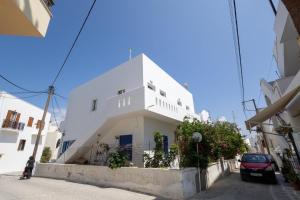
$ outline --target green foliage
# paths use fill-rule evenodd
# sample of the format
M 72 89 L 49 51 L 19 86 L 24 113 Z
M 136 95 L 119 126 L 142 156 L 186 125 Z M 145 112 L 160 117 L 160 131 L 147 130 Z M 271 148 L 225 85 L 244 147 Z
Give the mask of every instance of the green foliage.
M 222 156 L 226 159 L 231 159 L 235 157 L 238 153 L 243 153 L 247 151 L 247 147 L 242 138 L 236 125 L 237 124 L 226 122 L 204 123 L 199 121 L 195 119 L 192 122 L 186 119 L 176 128 L 176 139 L 179 147 L 180 161 L 180 167 L 198 167 L 198 158 L 199 160 L 199 165 L 201 169 L 207 168 L 209 162 L 213 162 L 217 160 Z M 199 154 L 197 154 L 197 145 L 192 139 L 192 134 L 195 132 L 200 132 L 202 135 L 202 141 L 198 144 Z
M 283 156 L 282 163 L 283 161 L 283 166 L 281 170 L 281 172 L 283 175 L 286 181 L 293 183 L 295 183 L 300 184 L 300 177 L 298 176 L 297 175 L 292 165 L 286 156 Z
M 50 158 L 51 158 L 52 154 L 50 147 L 44 147 L 40 161 L 41 163 L 45 163 L 49 162 Z
M 108 159 L 108 167 L 112 169 L 115 169 L 120 168 L 125 166 L 127 160 L 127 156 L 125 152 L 119 149 L 118 151 L 114 152 L 109 154 Z
M 176 144 L 172 144 L 170 148 L 170 152 L 167 153 L 169 154 L 165 154 L 163 150 L 163 137 L 160 132 L 155 132 L 154 135 L 155 146 L 154 151 L 154 155 L 152 158 L 149 154 L 145 153 L 144 152 L 143 158 L 144 156 L 144 163 L 146 168 L 150 168 L 150 167 L 154 168 L 165 167 L 170 167 L 171 163 L 175 160 L 178 153 L 178 147 Z

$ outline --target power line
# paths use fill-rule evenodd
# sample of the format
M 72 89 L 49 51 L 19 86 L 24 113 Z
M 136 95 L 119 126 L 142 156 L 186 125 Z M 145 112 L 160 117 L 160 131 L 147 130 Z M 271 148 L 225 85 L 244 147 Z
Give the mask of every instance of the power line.
M 240 37 L 238 25 L 237 11 L 236 4 L 235 0 L 228 0 L 229 4 L 231 20 L 233 34 L 233 38 L 235 50 L 236 60 L 237 64 L 239 81 L 241 92 L 242 101 L 243 103 L 245 100 L 245 93 L 244 80 L 243 69 L 241 52 L 240 43 Z M 244 104 L 242 103 L 243 107 L 244 110 Z M 233 6 L 232 4 L 233 1 Z
M 62 71 L 72 51 L 82 31 L 83 30 L 86 23 L 95 4 L 97 0 L 94 0 L 85 19 L 78 33 L 77 34 L 77 35 L 65 59 L 64 60 L 64 61 L 55 77 L 52 83 L 52 85 L 54 85 Z
M 236 31 L 237 37 L 238 52 L 239 60 L 239 64 L 241 77 L 242 93 L 242 98 L 244 102 L 245 99 L 245 90 L 244 85 L 243 68 L 241 56 L 240 41 L 239 31 L 238 24 L 238 22 L 236 8 L 236 2 L 237 1 L 233 0 L 235 20 Z
M 41 93 L 37 94 L 26 96 L 17 97 L 19 96 L 12 97 L 6 96 L 0 96 L 1 97 L 9 99 L 18 99 L 22 100 L 35 97 L 39 96 L 44 94 L 45 93 Z
M 59 131 L 61 132 L 59 126 L 59 124 L 57 120 L 54 107 L 53 100 L 52 98 L 51 104 L 53 117 L 56 125 Z
M 63 115 L 65 113 L 63 113 L 61 108 L 56 97 L 55 96 L 53 97 L 57 107 L 61 115 L 62 114 Z
M 11 81 L 4 76 L 5 75 L 0 74 L 0 78 L 1 78 L 10 84 L 19 89 L 26 92 L 33 93 L 42 93 L 45 91 L 35 91 L 27 89 Z
M 65 100 L 69 99 L 68 98 L 59 94 L 55 93 L 54 95 L 59 97 Z

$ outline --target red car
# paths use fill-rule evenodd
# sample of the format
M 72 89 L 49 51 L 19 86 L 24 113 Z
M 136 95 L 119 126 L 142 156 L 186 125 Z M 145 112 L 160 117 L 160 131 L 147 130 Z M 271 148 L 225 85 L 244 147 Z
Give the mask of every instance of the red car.
M 250 153 L 248 153 L 243 155 L 241 160 L 238 161 L 241 162 L 240 167 L 240 171 L 241 179 L 244 181 L 248 180 L 251 178 L 261 179 L 275 184 L 277 181 L 274 168 L 273 167 L 274 161 L 270 160 L 271 156 L 266 154 Z

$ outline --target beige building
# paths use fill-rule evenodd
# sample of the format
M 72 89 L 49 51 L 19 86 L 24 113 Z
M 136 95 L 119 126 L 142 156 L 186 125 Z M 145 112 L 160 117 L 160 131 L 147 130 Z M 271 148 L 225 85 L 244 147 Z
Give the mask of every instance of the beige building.
M 262 152 L 267 152 L 265 147 L 269 147 L 270 152 L 276 160 L 276 155 L 283 153 L 285 149 L 291 149 L 294 154 L 294 160 L 300 161 L 300 93 L 300 56 L 299 58 L 300 47 L 297 42 L 300 36 L 298 30 L 300 27 L 300 15 L 296 11 L 300 9 L 300 5 L 298 0 L 284 0 L 279 3 L 275 20 L 274 29 L 276 36 L 273 53 L 277 63 L 279 75 L 278 79 L 271 81 L 261 80 L 260 84 L 266 103 L 267 107 L 259 112 L 257 115 L 246 121 L 247 128 L 250 129 L 255 126 L 263 124 L 263 131 L 266 133 L 265 136 L 259 134 L 258 143 Z
M 45 37 L 50 21 L 52 17 L 51 8 L 54 4 L 53 0 L 0 0 L 0 34 L 9 35 L 33 36 L 38 37 Z

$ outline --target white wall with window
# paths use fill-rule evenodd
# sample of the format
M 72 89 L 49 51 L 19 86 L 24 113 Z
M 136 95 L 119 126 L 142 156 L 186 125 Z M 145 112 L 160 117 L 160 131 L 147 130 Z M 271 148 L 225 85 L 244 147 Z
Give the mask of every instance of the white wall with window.
M 0 92 L 0 161 L 0 174 L 5 173 L 18 171 L 22 171 L 28 159 L 32 154 L 38 131 L 38 129 L 41 125 L 40 119 L 42 118 L 43 110 L 33 105 L 5 92 Z M 44 128 L 42 132 L 42 136 L 40 142 L 36 160 L 40 160 L 46 137 L 50 118 L 49 112 L 46 117 L 46 122 Z

